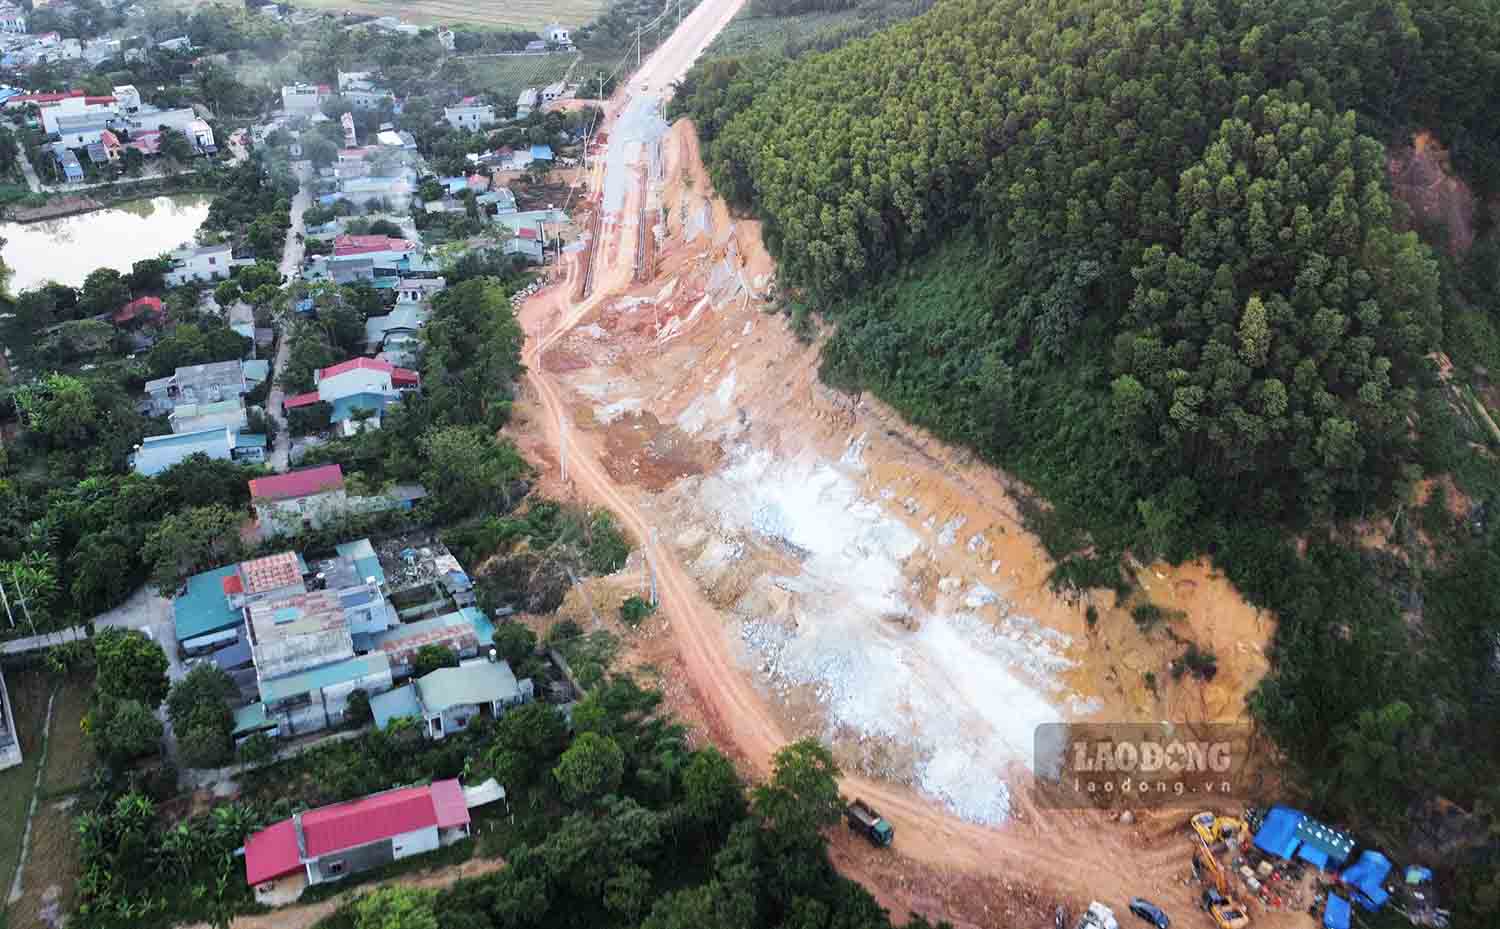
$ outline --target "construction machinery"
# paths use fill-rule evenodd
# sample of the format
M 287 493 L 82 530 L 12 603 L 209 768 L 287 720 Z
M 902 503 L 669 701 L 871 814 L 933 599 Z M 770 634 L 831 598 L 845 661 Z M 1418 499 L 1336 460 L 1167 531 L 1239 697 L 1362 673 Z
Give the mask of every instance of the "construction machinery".
M 846 809 L 846 816 L 850 830 L 860 832 L 877 846 L 884 847 L 892 844 L 894 833 L 893 827 L 870 806 L 860 799 L 855 799 Z
M 1250 922 L 1246 909 L 1234 901 L 1230 894 L 1230 880 L 1211 843 L 1205 839 L 1201 831 L 1197 828 L 1199 817 L 1194 817 L 1195 846 L 1193 862 L 1195 874 L 1204 885 L 1203 907 L 1213 920 L 1218 929 L 1244 929 Z
M 1232 842 L 1249 833 L 1248 824 L 1241 818 L 1229 816 L 1221 816 L 1210 811 L 1203 811 L 1190 818 L 1190 826 L 1196 834 L 1211 847 L 1220 842 Z

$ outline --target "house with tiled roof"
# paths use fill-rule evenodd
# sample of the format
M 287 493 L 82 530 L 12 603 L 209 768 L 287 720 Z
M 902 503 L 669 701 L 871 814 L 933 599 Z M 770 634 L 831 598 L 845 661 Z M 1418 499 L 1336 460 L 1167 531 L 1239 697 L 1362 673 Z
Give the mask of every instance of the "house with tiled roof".
M 341 234 L 334 239 L 333 252 L 334 257 L 364 256 L 374 260 L 377 264 L 392 263 L 405 256 L 416 247 L 414 243 L 401 238 L 378 235 L 359 235 Z
M 329 521 L 347 510 L 344 480 L 341 468 L 336 464 L 294 470 L 287 473 L 249 480 L 250 497 L 262 535 L 270 535 L 321 528 Z
M 325 883 L 445 846 L 469 837 L 471 820 L 464 791 L 459 781 L 451 778 L 424 786 L 393 789 L 354 800 L 300 813 L 249 836 L 244 847 L 246 878 L 261 903 L 290 902 L 307 886 Z

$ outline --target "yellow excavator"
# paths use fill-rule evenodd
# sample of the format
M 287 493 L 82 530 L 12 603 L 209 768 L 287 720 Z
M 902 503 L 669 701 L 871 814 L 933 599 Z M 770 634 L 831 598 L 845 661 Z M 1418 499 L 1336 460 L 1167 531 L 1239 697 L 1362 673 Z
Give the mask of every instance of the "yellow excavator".
M 1250 921 L 1246 910 L 1229 896 L 1230 881 L 1228 876 L 1209 842 L 1198 828 L 1199 817 L 1194 817 L 1195 846 L 1194 859 L 1195 871 L 1205 887 L 1202 898 L 1202 907 L 1210 916 L 1218 929 L 1243 929 L 1249 925 Z
M 1190 824 L 1195 834 L 1211 847 L 1220 842 L 1234 841 L 1250 831 L 1248 825 L 1243 819 L 1230 816 L 1220 816 L 1208 810 L 1195 815 L 1190 819 Z

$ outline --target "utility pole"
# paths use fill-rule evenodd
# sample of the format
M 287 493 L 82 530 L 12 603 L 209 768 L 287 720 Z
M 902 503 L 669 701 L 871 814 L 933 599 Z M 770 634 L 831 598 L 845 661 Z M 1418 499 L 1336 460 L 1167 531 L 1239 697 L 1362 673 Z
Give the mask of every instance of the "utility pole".
M 561 412 L 558 413 L 559 432 L 559 446 L 561 478 L 564 483 L 568 481 L 567 472 L 567 432 L 566 423 Z
M 641 62 L 642 27 L 638 25 L 637 30 L 637 68 L 639 69 Z
M 5 594 L 3 581 L 0 581 L 0 603 L 3 603 L 11 627 L 15 628 L 15 621 L 8 599 Z

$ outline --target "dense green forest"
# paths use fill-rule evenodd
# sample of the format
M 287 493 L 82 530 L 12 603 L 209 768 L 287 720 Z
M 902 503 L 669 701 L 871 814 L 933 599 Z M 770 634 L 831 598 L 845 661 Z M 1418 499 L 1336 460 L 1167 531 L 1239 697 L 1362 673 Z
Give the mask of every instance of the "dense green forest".
M 825 54 L 724 56 L 699 63 L 681 83 L 673 112 L 696 120 L 718 191 L 761 218 L 794 322 L 810 328 L 812 311 L 835 325 L 823 351 L 823 379 L 851 391 L 870 389 L 916 422 L 970 446 L 1027 481 L 1050 505 L 1032 507 L 1032 526 L 1058 560 L 1058 586 L 1124 588 L 1123 557 L 1211 555 L 1249 599 L 1279 615 L 1273 667 L 1251 707 L 1287 753 L 1307 802 L 1403 852 L 1422 826 L 1421 803 L 1440 795 L 1485 814 L 1500 802 L 1500 698 L 1493 647 L 1500 632 L 1500 538 L 1487 524 L 1500 484 L 1488 439 L 1431 359 L 1447 350 L 1460 380 L 1496 361 L 1498 236 L 1483 204 L 1500 184 L 1500 5 L 1490 0 L 1229 3 L 1213 0 L 944 0 L 926 14 Z M 1431 129 L 1480 198 L 1477 245 L 1464 256 L 1431 250 L 1386 182 L 1386 145 Z M 1445 862 L 1466 912 L 1500 917 L 1494 846 Z M 1394 552 L 1352 544 L 1361 524 L 1390 518 Z M 1443 483 L 1419 507 L 1426 477 L 1449 474 L 1465 501 L 1447 509 Z

